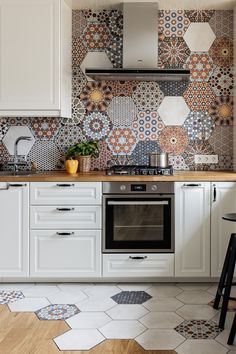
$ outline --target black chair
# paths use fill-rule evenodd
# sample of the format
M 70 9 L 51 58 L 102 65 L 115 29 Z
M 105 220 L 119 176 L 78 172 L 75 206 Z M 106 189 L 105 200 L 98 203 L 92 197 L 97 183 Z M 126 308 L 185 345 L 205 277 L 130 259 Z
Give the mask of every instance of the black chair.
M 235 268 L 236 254 L 236 233 L 231 234 L 231 235 L 227 250 L 221 275 L 214 302 L 213 308 L 218 310 L 221 297 L 223 298 L 221 311 L 220 316 L 219 324 L 219 328 L 223 330 L 227 313 L 229 300 L 236 300 L 236 298 L 230 296 L 231 290 L 232 285 L 236 285 L 236 283 L 232 283 Z M 232 344 L 234 340 L 236 329 L 236 315 L 231 328 L 231 331 L 228 340 L 228 344 Z M 225 220 L 236 222 L 236 213 L 232 214 L 227 214 L 222 217 Z

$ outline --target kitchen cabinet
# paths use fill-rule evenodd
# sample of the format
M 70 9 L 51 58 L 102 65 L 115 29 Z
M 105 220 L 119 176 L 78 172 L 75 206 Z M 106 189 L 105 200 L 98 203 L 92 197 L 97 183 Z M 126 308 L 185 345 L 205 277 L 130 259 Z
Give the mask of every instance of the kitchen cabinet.
M 202 182 L 198 183 L 186 182 L 176 182 L 175 185 L 175 238 L 175 276 L 191 277 L 205 277 L 210 276 L 210 182 Z
M 0 223 L 1 227 L 0 242 L 0 277 L 27 277 L 29 274 L 29 256 L 28 252 L 29 242 L 29 187 L 27 183 L 10 183 L 0 182 Z
M 13 116 L 62 116 L 66 117 L 71 115 L 71 41 L 72 11 L 63 0 L 0 0 L 0 115 Z
M 236 182 L 216 182 L 212 184 L 212 204 L 211 227 L 211 276 L 220 276 L 224 260 L 226 253 L 227 247 L 231 233 L 236 233 L 236 223 L 223 220 L 222 217 L 224 214 L 229 213 L 236 212 Z

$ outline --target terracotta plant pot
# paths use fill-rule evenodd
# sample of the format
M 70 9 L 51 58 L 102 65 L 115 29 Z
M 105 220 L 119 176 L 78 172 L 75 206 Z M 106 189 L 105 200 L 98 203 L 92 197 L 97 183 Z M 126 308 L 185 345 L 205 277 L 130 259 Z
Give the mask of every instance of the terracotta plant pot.
M 90 172 L 91 166 L 91 156 L 81 156 L 80 154 L 79 159 L 79 172 L 85 173 Z

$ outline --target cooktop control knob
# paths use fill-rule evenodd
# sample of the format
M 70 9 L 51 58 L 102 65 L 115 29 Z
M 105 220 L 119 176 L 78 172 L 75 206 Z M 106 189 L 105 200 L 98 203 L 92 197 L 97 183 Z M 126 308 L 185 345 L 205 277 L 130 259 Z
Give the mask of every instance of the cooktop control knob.
M 152 185 L 151 188 L 152 191 L 157 191 L 158 188 L 157 185 Z
M 120 185 L 120 189 L 121 191 L 125 191 L 126 190 L 126 186 L 124 185 Z

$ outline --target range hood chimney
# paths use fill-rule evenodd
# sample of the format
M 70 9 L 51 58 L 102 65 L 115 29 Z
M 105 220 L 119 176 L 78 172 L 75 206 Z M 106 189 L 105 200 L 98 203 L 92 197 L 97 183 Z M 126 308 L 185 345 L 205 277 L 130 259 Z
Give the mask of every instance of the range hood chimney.
M 140 81 L 177 81 L 188 80 L 190 75 L 190 71 L 182 69 L 157 69 L 158 57 L 158 2 L 149 2 L 147 3 L 123 3 L 123 19 L 124 23 L 123 36 L 123 68 L 104 69 L 88 68 L 84 71 L 86 75 L 95 80 Z

